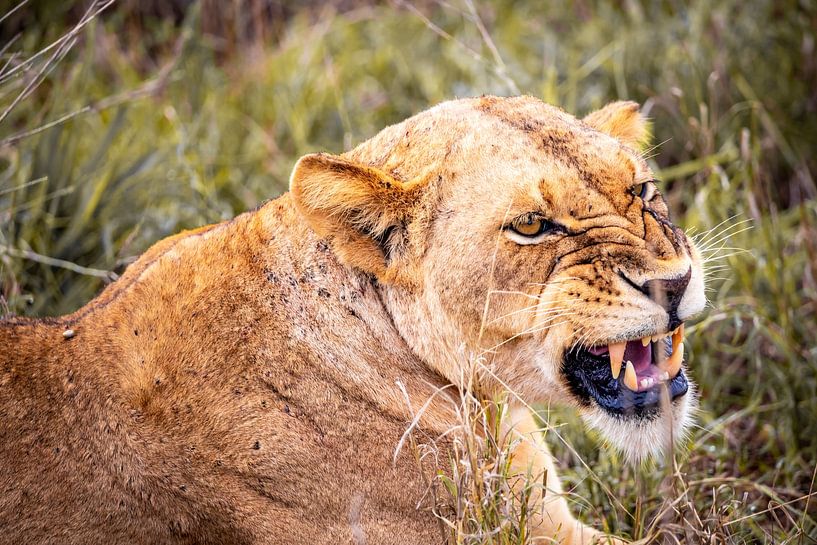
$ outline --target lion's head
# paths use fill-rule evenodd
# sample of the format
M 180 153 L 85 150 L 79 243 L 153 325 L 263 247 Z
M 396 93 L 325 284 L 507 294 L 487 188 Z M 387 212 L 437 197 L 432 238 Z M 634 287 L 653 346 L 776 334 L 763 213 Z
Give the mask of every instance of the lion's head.
M 309 155 L 299 160 L 291 179 L 294 201 L 313 229 L 327 238 L 342 261 L 377 278 L 397 329 L 418 356 L 459 386 L 475 362 L 482 383 L 512 390 L 527 402 L 564 402 L 577 406 L 587 421 L 633 459 L 656 451 L 678 437 L 687 423 L 693 392 L 683 369 L 683 322 L 705 306 L 702 260 L 691 240 L 672 223 L 650 168 L 637 149 L 647 136 L 645 123 L 634 103 L 615 102 L 581 120 L 531 97 L 503 98 L 487 97 L 446 102 L 389 128 L 343 156 Z

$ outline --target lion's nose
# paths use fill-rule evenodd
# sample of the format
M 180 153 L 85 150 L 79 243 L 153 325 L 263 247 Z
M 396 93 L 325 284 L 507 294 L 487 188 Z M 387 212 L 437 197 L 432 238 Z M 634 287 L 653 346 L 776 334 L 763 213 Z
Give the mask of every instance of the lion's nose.
M 653 300 L 664 308 L 667 312 L 669 316 L 668 330 L 673 330 L 682 323 L 677 314 L 678 307 L 689 283 L 691 276 L 691 266 L 684 275 L 670 279 L 659 279 L 647 281 L 644 285 L 643 291 Z
M 637 285 L 631 281 L 626 276 L 622 275 L 624 279 L 634 287 L 646 295 L 665 309 L 670 316 L 668 330 L 674 330 L 681 322 L 677 315 L 677 310 L 691 278 L 691 266 L 684 275 L 678 277 L 667 279 L 656 279 L 648 281 L 641 285 Z
M 684 275 L 670 279 L 659 279 L 647 281 L 644 285 L 642 290 L 652 299 L 664 308 L 668 313 L 673 314 L 677 309 L 689 283 L 691 276 L 691 267 Z

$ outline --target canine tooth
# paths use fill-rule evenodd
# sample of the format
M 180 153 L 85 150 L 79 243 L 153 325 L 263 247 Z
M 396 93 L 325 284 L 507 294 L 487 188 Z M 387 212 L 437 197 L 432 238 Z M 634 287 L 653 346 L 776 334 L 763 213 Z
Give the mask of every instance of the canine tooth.
M 618 343 L 613 343 L 608 345 L 608 349 L 609 353 L 611 370 L 613 378 L 617 379 L 620 374 L 623 359 L 626 346 L 626 342 L 622 342 Z
M 648 346 L 651 342 L 651 337 L 645 337 L 641 338 L 642 347 L 644 347 Z
M 684 343 L 680 342 L 670 356 L 666 364 L 666 371 L 673 379 L 680 371 L 684 354 Z
M 684 341 L 684 324 L 682 323 L 672 334 L 672 341 L 673 347 L 677 346 Z
M 629 389 L 633 391 L 637 391 L 638 387 L 638 382 L 637 375 L 635 371 L 634 367 L 631 361 L 627 361 L 625 370 L 624 379 L 624 383 Z

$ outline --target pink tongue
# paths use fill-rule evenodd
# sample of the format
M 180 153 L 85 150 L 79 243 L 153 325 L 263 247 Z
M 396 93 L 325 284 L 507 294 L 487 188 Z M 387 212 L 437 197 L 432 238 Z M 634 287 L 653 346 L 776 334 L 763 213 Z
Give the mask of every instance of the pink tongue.
M 637 374 L 642 375 L 648 371 L 652 361 L 651 344 L 649 344 L 645 347 L 640 340 L 629 341 L 627 342 L 624 355 L 624 362 L 631 361 Z

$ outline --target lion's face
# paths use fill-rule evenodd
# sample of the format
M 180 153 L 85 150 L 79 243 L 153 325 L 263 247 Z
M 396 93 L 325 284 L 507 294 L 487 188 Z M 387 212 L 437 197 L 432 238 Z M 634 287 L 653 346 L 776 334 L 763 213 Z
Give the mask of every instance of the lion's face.
M 557 401 L 578 405 L 586 420 L 631 457 L 638 458 L 664 447 L 684 430 L 693 393 L 683 369 L 683 322 L 704 308 L 702 260 L 691 241 L 672 223 L 648 165 L 634 149 L 646 130 L 633 104 L 616 103 L 580 121 L 537 100 L 484 98 L 447 103 L 388 129 L 343 159 L 320 156 L 300 163 L 293 177 L 293 193 L 316 231 L 330 237 L 342 260 L 376 275 L 385 286 L 386 302 L 402 335 L 420 356 L 457 384 L 467 369 L 474 365 L 483 383 L 512 390 L 527 403 Z

